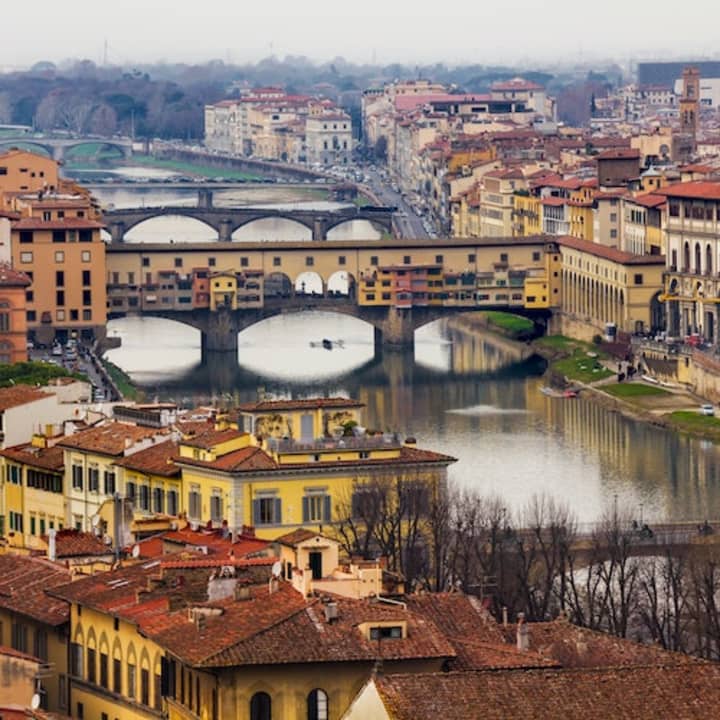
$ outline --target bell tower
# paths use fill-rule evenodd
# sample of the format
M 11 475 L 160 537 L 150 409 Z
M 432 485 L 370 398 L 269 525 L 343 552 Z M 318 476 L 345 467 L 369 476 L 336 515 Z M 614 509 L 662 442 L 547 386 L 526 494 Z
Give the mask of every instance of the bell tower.
M 682 81 L 683 91 L 679 102 L 681 134 L 692 136 L 694 151 L 697 136 L 699 105 L 700 107 L 700 75 L 697 67 L 687 67 L 683 70 Z

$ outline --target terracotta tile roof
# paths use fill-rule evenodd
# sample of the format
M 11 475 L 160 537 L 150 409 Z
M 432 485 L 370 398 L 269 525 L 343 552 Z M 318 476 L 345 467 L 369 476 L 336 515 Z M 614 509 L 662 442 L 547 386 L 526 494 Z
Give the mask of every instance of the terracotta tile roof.
M 666 198 L 655 193 L 649 193 L 640 195 L 627 199 L 627 201 L 647 208 L 656 208 L 665 204 L 667 200 Z
M 618 148 L 607 149 L 595 156 L 595 160 L 629 159 L 638 160 L 640 159 L 640 150 L 624 147 L 616 147 Z
M 295 530 L 284 534 L 276 538 L 275 542 L 291 547 L 294 547 L 299 544 L 320 535 L 304 528 L 299 528 Z
M 596 243 L 569 236 L 557 237 L 557 242 L 562 246 L 571 248 L 585 252 L 592 255 L 625 265 L 665 265 L 665 256 L 659 255 L 636 255 L 622 251 L 616 248 L 606 246 Z
M 522 78 L 516 78 L 506 81 L 501 81 L 495 82 L 491 85 L 491 89 L 497 91 L 509 91 L 540 90 L 544 90 L 543 86 L 540 85 L 531 81 L 528 81 Z
M 55 626 L 63 624 L 69 620 L 69 607 L 65 601 L 52 598 L 46 594 L 44 590 L 55 588 L 70 581 L 71 577 L 69 570 L 64 567 L 41 558 L 3 554 L 0 557 L 0 607 L 10 611 L 24 615 L 44 623 Z
M 561 206 L 565 205 L 568 201 L 566 198 L 562 198 L 554 196 L 549 196 L 542 198 L 542 204 L 549 206 Z
M 0 455 L 16 462 L 42 469 L 57 472 L 62 472 L 64 468 L 64 454 L 62 448 L 55 446 L 48 448 L 38 448 L 29 443 L 25 443 L 0 451 Z
M 5 263 L 0 266 L 0 287 L 25 287 L 30 285 L 31 281 L 26 274 L 15 270 Z
M 232 557 L 217 555 L 217 556 L 184 558 L 167 560 L 161 561 L 161 568 L 214 568 L 231 566 L 238 568 L 258 566 L 265 566 L 272 567 L 277 560 L 276 556 L 268 556 L 249 558 Z
M 243 412 L 278 412 L 308 409 L 341 408 L 357 408 L 364 407 L 365 403 L 348 398 L 342 398 L 338 397 L 332 398 L 319 397 L 303 399 L 249 402 L 238 405 L 237 410 Z
M 58 445 L 65 448 L 82 450 L 93 453 L 111 456 L 123 456 L 126 450 L 141 441 L 150 439 L 167 432 L 160 429 L 137 426 L 118 422 L 109 422 L 79 432 L 60 441 Z
M 720 200 L 720 182 L 704 181 L 690 181 L 692 182 L 679 183 L 663 187 L 655 191 L 656 194 L 671 197 L 675 197 L 693 199 L 716 200 Z
M 357 627 L 363 623 L 394 621 L 407 623 L 407 637 L 383 641 L 380 650 L 384 661 L 433 658 L 452 658 L 456 652 L 431 622 L 399 606 L 390 606 L 368 600 L 354 600 L 336 597 L 338 620 L 330 624 L 326 621 L 322 603 L 316 599 L 307 602 L 285 583 L 281 583 L 279 591 L 269 596 L 267 586 L 253 588 L 253 601 L 226 602 L 227 612 L 222 616 L 207 621 L 206 636 L 214 637 L 213 627 L 233 629 L 217 646 L 217 652 L 207 655 L 208 646 L 197 648 L 198 641 L 192 638 L 188 641 L 187 620 L 183 618 L 180 626 L 181 634 L 166 635 L 153 638 L 182 658 L 189 651 L 188 660 L 207 667 L 244 665 L 350 661 L 374 661 L 378 655 L 378 641 L 368 640 Z
M 451 664 L 452 670 L 475 670 L 492 667 L 550 667 L 560 665 L 555 659 L 546 657 L 534 652 L 519 652 L 513 644 L 508 645 L 500 628 L 492 617 L 482 607 L 477 598 L 459 593 L 429 593 L 421 595 L 409 595 L 406 599 L 409 609 L 425 617 L 435 624 L 442 634 L 453 646 L 456 652 L 456 657 Z
M 486 720 L 506 720 L 510 718 L 526 718 L 534 720 L 566 720 L 571 717 L 589 720 L 656 718 L 663 720 L 704 720 L 716 716 L 720 697 L 720 666 L 708 664 L 595 669 L 591 670 L 509 670 L 493 672 L 471 672 L 434 674 L 388 674 L 376 676 L 375 683 L 389 715 L 395 720 L 434 720 L 440 716 L 448 720 L 468 719 L 468 709 L 472 708 L 470 717 Z
M 685 654 L 667 651 L 656 645 L 645 644 L 576 626 L 563 618 L 551 622 L 527 623 L 529 646 L 532 650 L 543 656 L 559 662 L 564 668 L 594 668 L 607 667 L 657 665 L 696 663 L 697 659 Z M 501 629 L 509 643 L 514 643 L 516 630 L 514 624 Z
M 211 426 L 205 431 L 195 435 L 184 437 L 181 444 L 196 448 L 209 450 L 218 445 L 232 440 L 248 436 L 248 433 L 230 428 L 218 430 Z
M 50 397 L 50 395 L 42 390 L 28 385 L 15 385 L 11 387 L 0 388 L 0 411 L 4 411 L 16 407 L 32 402 Z
M 0 656 L 10 657 L 42 664 L 46 662 L 28 653 L 21 652 L 8 646 L 0 645 Z M 4 719 L 4 715 L 0 714 L 0 718 Z
M 263 551 L 269 547 L 269 542 L 256 537 L 252 534 L 241 533 L 233 539 L 229 536 L 224 536 L 222 530 L 214 529 L 201 529 L 194 531 L 189 526 L 182 529 L 165 532 L 161 536 L 165 547 L 174 546 L 186 548 L 191 547 L 207 547 L 210 551 L 227 556 L 230 553 L 239 558 Z
M 112 548 L 101 541 L 103 540 L 90 532 L 83 532 L 73 529 L 64 529 L 56 532 L 56 555 L 59 560 L 65 558 L 88 556 L 101 556 L 112 555 Z M 43 535 L 42 540 L 47 543 L 48 539 L 48 535 Z
M 117 461 L 113 464 L 150 475 L 154 475 L 166 477 L 177 477 L 180 473 L 180 467 L 174 461 L 178 452 L 178 444 L 172 440 L 155 444 L 144 450 L 139 451 Z
M 179 466 L 188 465 L 213 469 L 229 472 L 249 472 L 261 470 L 274 470 L 279 467 L 273 458 L 261 448 L 256 446 L 250 446 L 224 454 L 213 461 L 198 460 L 191 458 L 179 457 L 175 460 Z

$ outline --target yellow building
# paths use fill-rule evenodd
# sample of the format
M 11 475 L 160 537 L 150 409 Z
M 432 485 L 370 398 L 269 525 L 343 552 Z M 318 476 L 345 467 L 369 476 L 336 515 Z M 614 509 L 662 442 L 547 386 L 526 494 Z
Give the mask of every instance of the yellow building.
M 570 237 L 557 238 L 562 254 L 562 312 L 568 319 L 576 321 L 592 334 L 603 334 L 608 324 L 613 326 L 620 332 L 631 333 L 658 330 L 663 327 L 663 314 L 659 299 L 663 287 L 664 255 L 634 255 L 620 250 Z
M 181 554 L 161 556 L 152 561 L 81 580 L 51 592 L 71 605 L 71 706 L 73 717 L 146 719 L 164 716 L 176 720 L 297 720 L 339 720 L 381 657 L 385 673 L 438 671 L 463 653 L 461 644 L 456 650 L 446 618 L 450 614 L 466 631 L 487 633 L 482 617 L 463 596 L 441 595 L 431 603 L 391 603 L 334 596 L 329 600 L 304 596 L 279 576 L 271 580 L 267 560 Z
M 215 312 L 220 308 L 236 310 L 238 305 L 237 300 L 237 279 L 235 273 L 231 271 L 211 273 L 209 282 L 210 290 L 210 309 Z
M 7 527 L 0 527 L 0 535 L 6 536 L 10 547 L 34 549 L 45 547 L 41 538 L 51 529 L 62 530 L 66 522 L 67 500 L 64 485 L 64 468 L 63 449 L 49 444 L 47 437 L 36 435 L 31 442 L 0 451 L 3 481 L 1 487 L 4 495 L 3 504 Z
M 650 193 L 622 199 L 623 223 L 621 249 L 634 254 L 665 255 L 665 241 L 662 222 L 666 201 L 664 196 Z
M 65 601 L 48 597 L 44 591 L 71 582 L 71 573 L 61 564 L 52 563 L 43 558 L 1 553 L 0 558 L 0 646 L 6 646 L 39 659 L 43 663 L 36 681 L 41 701 L 41 707 L 50 711 L 67 713 L 68 686 L 67 669 L 69 621 L 70 609 Z
M 518 190 L 513 195 L 513 237 L 525 237 L 540 235 L 543 227 L 542 204 L 540 197 L 531 194 L 526 190 Z
M 480 213 L 481 218 L 480 231 L 480 237 L 511 237 L 513 224 L 514 194 L 517 190 L 525 189 L 526 185 L 522 171 L 514 169 L 501 169 L 485 174 L 482 181 Z

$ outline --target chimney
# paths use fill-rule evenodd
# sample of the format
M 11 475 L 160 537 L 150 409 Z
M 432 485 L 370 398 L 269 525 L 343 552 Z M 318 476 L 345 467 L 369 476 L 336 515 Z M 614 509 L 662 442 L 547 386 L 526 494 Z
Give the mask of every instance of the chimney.
M 529 648 L 529 642 L 528 627 L 525 621 L 525 617 L 524 613 L 518 613 L 517 630 L 517 649 L 522 652 L 526 652 Z
M 54 562 L 57 558 L 56 547 L 56 531 L 54 528 L 50 528 L 48 532 L 48 556 L 49 560 Z
M 270 579 L 269 584 L 269 593 L 271 594 L 276 593 L 279 589 L 279 582 L 277 578 L 274 577 Z
M 237 582 L 234 589 L 234 599 L 237 601 L 249 600 L 251 597 L 251 590 L 249 585 L 245 583 L 241 582 Z
M 324 607 L 325 617 L 328 624 L 338 621 L 338 606 L 336 602 L 327 602 Z
M 507 607 L 503 605 L 502 610 L 502 621 L 503 627 L 507 628 L 508 622 L 508 614 Z

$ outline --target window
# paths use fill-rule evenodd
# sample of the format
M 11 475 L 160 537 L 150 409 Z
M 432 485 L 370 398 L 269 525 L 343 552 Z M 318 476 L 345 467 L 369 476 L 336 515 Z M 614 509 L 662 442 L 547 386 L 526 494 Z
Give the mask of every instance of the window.
M 65 310 L 59 308 L 56 312 L 56 319 L 59 321 L 64 321 L 65 319 Z
M 163 694 L 162 683 L 162 674 L 154 674 L 154 703 L 153 707 L 157 710 L 162 710 L 162 698 Z
M 150 683 L 149 680 L 149 671 L 146 669 L 141 669 L 141 703 L 144 705 L 149 706 Z
M 136 496 L 136 484 L 133 482 L 126 482 L 126 497 L 134 503 Z
M 309 694 L 307 698 L 307 714 L 308 720 L 328 720 L 329 716 L 328 705 L 328 696 L 326 692 L 320 689 L 314 689 Z
M 121 693 L 122 689 L 122 663 L 120 659 L 113 659 L 113 686 L 112 688 L 115 693 Z
M 64 251 L 56 251 L 55 254 L 55 262 L 58 263 L 63 263 L 65 259 L 64 255 Z
M 82 251 L 81 254 L 81 261 L 84 262 L 90 262 L 91 260 L 91 255 L 90 251 Z
M 306 266 L 310 267 L 314 265 L 314 258 L 311 256 L 306 256 L 305 261 Z
M 443 264 L 444 260 L 444 256 L 442 255 L 436 255 L 435 260 L 436 264 Z
M 188 517 L 199 520 L 201 512 L 201 498 L 198 486 L 192 486 L 188 496 Z
M 84 306 L 87 306 L 92 305 L 92 295 L 91 290 L 84 289 L 82 292 L 82 302 Z
M 21 468 L 16 465 L 7 465 L 7 478 L 9 483 L 16 485 L 22 484 L 21 477 Z
M 20 652 L 27 652 L 28 649 L 27 644 L 27 628 L 23 623 L 13 622 L 11 629 L 11 644 L 12 648 Z
M 57 290 L 56 293 L 56 305 L 60 306 L 64 306 L 65 302 L 65 294 L 63 290 Z
M 128 663 L 127 670 L 127 696 L 134 699 L 136 696 L 136 665 Z
M 174 258 L 174 267 L 177 268 L 181 268 L 183 264 L 183 262 L 182 258 L 178 257 Z
M 536 262 L 540 261 L 541 257 L 541 253 L 536 251 L 532 253 L 532 259 L 535 263 Z
M 91 285 L 91 271 L 89 270 L 83 270 L 82 273 L 82 282 L 83 286 L 87 286 Z M 129 283 L 130 281 L 130 276 L 129 278 Z
M 215 524 L 220 524 L 223 519 L 223 501 L 221 491 L 214 489 L 210 501 L 211 521 Z
M 250 720 L 271 720 L 271 697 L 266 693 L 260 692 L 253 695 L 250 704 Z
M 33 253 L 31 252 L 21 252 L 20 255 L 20 262 L 23 263 L 32 263 L 33 261 Z
M 70 320 L 73 321 L 78 321 L 79 317 L 79 311 L 76 309 L 71 309 L 70 312 Z
M 66 234 L 64 230 L 52 230 L 52 243 L 64 243 L 66 239 Z
M 108 655 L 104 653 L 100 653 L 99 672 L 99 684 L 105 688 L 109 688 L 108 667 Z
M 320 523 L 330 522 L 331 516 L 331 500 L 330 496 L 324 493 L 312 493 L 302 497 L 303 522 Z
M 610 216 L 610 222 L 615 223 L 617 222 L 617 213 L 611 213 Z
M 281 520 L 281 499 L 273 496 L 256 498 L 253 502 L 253 516 L 255 525 L 271 525 L 280 524 Z
M 96 651 L 92 648 L 87 648 L 87 678 L 88 682 L 92 683 L 96 683 Z
M 149 487 L 143 484 L 139 486 L 139 502 L 138 504 L 141 509 L 146 511 L 150 509 L 149 502 Z
M 143 257 L 142 260 L 142 267 L 149 267 L 150 265 L 150 259 L 147 257 Z
M 88 470 L 88 490 L 91 492 L 99 492 L 99 469 L 96 467 L 90 467 Z
M 617 229 L 611 229 L 610 232 L 610 237 L 614 239 L 615 238 L 617 238 Z
M 468 254 L 468 263 L 475 263 L 476 261 L 476 254 Z
M 387 292 L 383 292 L 382 295 L 382 300 L 384 300 L 386 301 L 391 299 L 391 293 Z
M 26 316 L 27 322 L 36 322 L 36 311 L 32 310 L 31 311 L 27 311 Z
M 152 493 L 153 497 L 153 505 L 152 510 L 157 513 L 164 513 L 164 492 L 162 488 L 154 488 Z
M 273 266 L 277 267 L 281 265 L 281 257 L 278 256 L 274 256 L 273 259 Z
M 72 465 L 72 485 L 73 489 L 83 490 L 83 467 L 79 465 Z
M 411 256 L 404 256 L 403 259 L 403 264 L 410 264 L 411 262 Z
M 23 514 L 11 511 L 9 513 L 9 523 L 10 529 L 19 532 L 23 533 Z
M 371 256 L 370 260 L 370 264 L 374 266 L 376 266 L 379 264 L 378 260 L 378 256 Z
M 38 628 L 35 632 L 34 645 L 34 655 L 43 660 L 48 660 L 48 639 L 46 631 Z
M 93 235 L 92 230 L 88 229 L 83 229 L 79 231 L 79 242 L 83 243 L 92 241 Z
M 642 285 L 643 283 L 643 274 L 635 274 L 634 277 L 634 284 L 638 285 Z
M 508 261 L 508 254 L 506 253 L 501 253 L 500 256 L 500 262 L 505 263 L 509 262 Z
M 209 257 L 208 260 L 208 266 L 211 267 L 215 267 L 216 265 L 216 258 L 214 257 Z
M 176 490 L 170 490 L 167 494 L 167 512 L 169 515 L 176 516 L 178 513 L 178 494 Z
M 107 495 L 114 495 L 116 488 L 116 482 L 115 473 L 106 470 L 104 473 L 104 493 Z
M 76 717 L 80 720 L 84 720 L 84 704 L 80 702 L 77 702 L 76 709 Z
M 83 313 L 82 317 L 83 321 L 91 321 L 92 319 L 92 311 L 89 309 L 83 309 Z
M 374 627 L 370 629 L 370 640 L 376 640 L 402 638 L 402 626 L 385 626 L 383 627 Z

